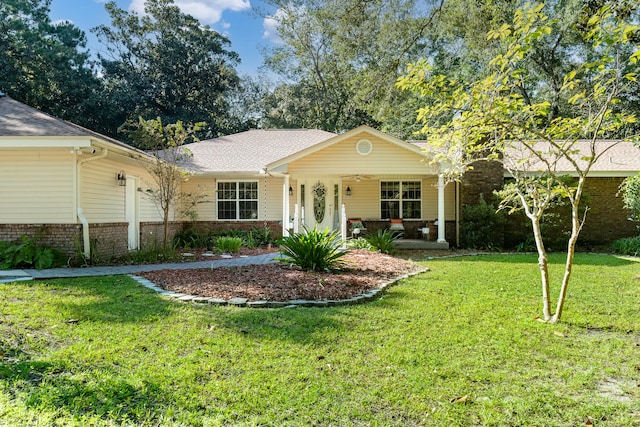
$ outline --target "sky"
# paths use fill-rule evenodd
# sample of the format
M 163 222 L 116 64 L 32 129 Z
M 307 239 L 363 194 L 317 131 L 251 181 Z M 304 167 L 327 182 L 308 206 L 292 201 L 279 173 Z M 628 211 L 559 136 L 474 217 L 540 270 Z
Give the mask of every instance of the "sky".
M 228 37 L 231 42 L 230 50 L 237 52 L 240 57 L 241 61 L 237 68 L 238 74 L 255 76 L 259 75 L 259 68 L 263 62 L 262 50 L 279 42 L 273 19 L 268 19 L 269 14 L 276 12 L 257 0 L 174 0 L 175 4 L 180 7 L 182 11 L 193 16 L 220 33 Z M 67 20 L 71 22 L 86 33 L 88 41 L 87 47 L 94 55 L 104 50 L 96 37 L 90 30 L 98 25 L 110 23 L 110 19 L 104 7 L 105 0 L 52 0 L 50 10 L 50 18 L 52 22 Z M 122 9 L 140 13 L 144 12 L 144 0 L 116 0 L 117 5 Z

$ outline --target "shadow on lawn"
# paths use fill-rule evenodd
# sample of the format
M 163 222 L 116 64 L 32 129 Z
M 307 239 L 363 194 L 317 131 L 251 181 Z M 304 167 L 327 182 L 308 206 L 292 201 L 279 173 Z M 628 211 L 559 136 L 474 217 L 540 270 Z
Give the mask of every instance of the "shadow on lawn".
M 177 306 L 162 298 L 156 293 L 140 286 L 131 279 L 125 276 L 105 276 L 107 277 L 64 279 L 49 282 L 53 285 L 52 291 L 59 289 L 69 292 L 70 297 L 55 302 L 59 312 L 64 313 L 69 320 L 80 321 L 86 320 L 103 322 L 124 323 L 131 323 L 173 315 Z
M 451 257 L 433 258 L 427 261 L 437 260 L 435 261 L 449 261 L 454 262 L 462 260 L 466 262 L 492 262 L 520 264 L 537 264 L 538 257 L 537 253 L 484 253 L 477 255 L 464 255 Z M 629 259 L 625 259 L 615 255 L 606 254 L 584 253 L 576 253 L 574 259 L 574 265 L 611 266 L 622 266 L 636 264 L 640 263 L 640 260 L 636 261 Z M 548 253 L 549 264 L 565 264 L 566 258 L 566 253 Z
M 331 343 L 334 337 L 339 335 L 345 331 L 351 329 L 352 322 L 357 322 L 357 315 L 351 312 L 350 307 L 312 308 L 297 307 L 299 308 L 273 309 L 237 309 L 232 312 L 226 312 L 218 318 L 224 327 L 254 339 L 281 340 L 304 344 L 324 344 Z
M 140 385 L 136 386 L 118 378 L 117 374 L 104 367 L 100 368 L 99 377 L 74 373 L 70 367 L 43 362 L 35 362 L 24 360 L 0 363 L 0 382 L 5 390 L 16 399 L 16 403 L 37 412 L 42 412 L 70 414 L 79 418 L 96 417 L 110 421 L 136 423 L 140 421 L 149 421 L 149 417 L 160 418 L 159 413 L 171 403 L 171 397 L 161 390 L 159 386 L 151 382 L 145 381 Z

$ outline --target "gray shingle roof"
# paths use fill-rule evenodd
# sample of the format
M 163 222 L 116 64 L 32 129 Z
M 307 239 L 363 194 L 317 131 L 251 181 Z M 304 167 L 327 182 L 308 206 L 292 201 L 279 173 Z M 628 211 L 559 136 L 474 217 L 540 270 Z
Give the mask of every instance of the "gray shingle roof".
M 56 118 L 15 100 L 7 96 L 0 97 L 0 136 L 89 136 L 88 132 L 63 120 Z
M 185 145 L 193 155 L 185 161 L 184 166 L 197 173 L 220 172 L 258 172 L 266 165 L 317 144 L 335 136 L 333 133 L 314 129 L 294 129 L 290 130 L 251 130 L 235 134 Z
M 596 153 L 605 153 L 593 165 L 591 169 L 591 173 L 600 173 L 625 174 L 634 173 L 640 171 L 640 148 L 630 142 L 614 140 L 601 140 L 596 142 Z M 590 153 L 590 141 L 583 141 L 577 141 L 573 148 L 579 151 L 572 156 L 582 168 L 586 165 L 586 161 L 579 159 L 583 156 L 588 156 Z M 528 151 L 518 150 L 514 148 L 507 151 L 505 155 L 505 161 L 514 164 L 513 162 L 530 156 Z M 570 173 L 575 169 L 567 159 L 561 159 L 556 165 L 555 170 L 559 172 L 565 172 Z M 533 172 L 544 169 L 542 162 L 531 162 L 527 169 Z M 542 144 L 539 150 L 544 151 Z

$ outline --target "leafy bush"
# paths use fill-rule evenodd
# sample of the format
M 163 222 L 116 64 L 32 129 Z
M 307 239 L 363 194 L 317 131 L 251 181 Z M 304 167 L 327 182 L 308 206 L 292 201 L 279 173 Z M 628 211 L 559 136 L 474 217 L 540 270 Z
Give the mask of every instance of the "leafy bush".
M 209 233 L 205 231 L 198 230 L 194 228 L 188 228 L 175 235 L 173 242 L 173 247 L 190 248 L 207 248 L 211 246 L 211 242 Z
M 635 256 L 640 256 L 640 236 L 635 237 L 619 239 L 613 242 L 612 247 L 612 252 L 619 254 Z
M 64 265 L 65 257 L 62 251 L 48 246 L 39 244 L 37 237 L 30 238 L 22 234 L 19 242 L 4 242 L 0 247 L 0 269 L 27 268 L 45 269 L 54 267 Z
M 347 247 L 351 249 L 373 250 L 374 249 L 372 245 L 364 238 L 359 237 L 357 238 L 348 240 L 347 243 Z
M 343 265 L 342 257 L 349 251 L 341 248 L 342 244 L 340 233 L 336 231 L 332 232 L 328 230 L 319 231 L 315 226 L 313 230 L 305 229 L 303 233 L 296 233 L 291 236 L 283 237 L 280 243 L 281 247 L 280 251 L 283 256 L 276 259 L 285 262 L 290 263 L 304 270 L 319 271 L 340 269 Z
M 624 207 L 630 210 L 630 219 L 634 221 L 640 221 L 640 173 L 638 175 L 627 177 L 620 186 L 623 196 Z
M 394 243 L 400 236 L 400 234 L 396 232 L 389 230 L 385 230 L 379 229 L 376 233 L 372 233 L 367 235 L 364 239 L 370 244 L 372 248 L 386 254 L 394 253 L 396 249 Z
M 218 249 L 223 252 L 228 253 L 234 253 L 238 252 L 241 247 L 242 247 L 244 242 L 242 238 L 238 237 L 233 237 L 229 236 L 227 237 L 220 237 L 216 239 L 215 244 Z
M 482 249 L 492 249 L 501 248 L 504 244 L 504 226 L 505 220 L 503 212 L 498 212 L 496 208 L 493 204 L 489 204 L 481 197 L 478 204 L 465 206 L 462 213 L 461 242 L 462 246 L 467 248 Z

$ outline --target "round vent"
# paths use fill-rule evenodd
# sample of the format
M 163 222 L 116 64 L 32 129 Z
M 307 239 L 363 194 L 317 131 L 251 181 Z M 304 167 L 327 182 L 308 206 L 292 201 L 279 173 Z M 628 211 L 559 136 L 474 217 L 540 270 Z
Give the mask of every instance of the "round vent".
M 356 151 L 361 155 L 368 155 L 372 150 L 372 144 L 369 140 L 365 139 L 362 139 L 357 142 L 356 147 Z

